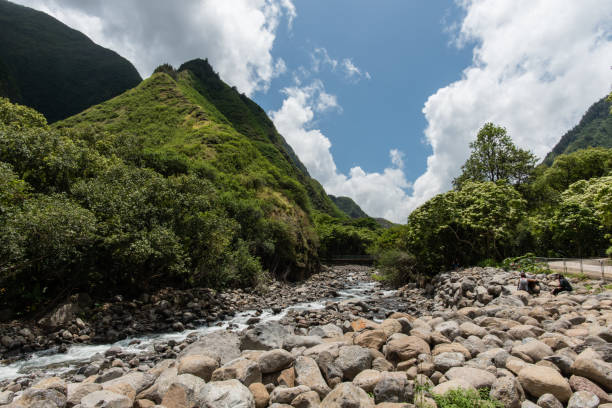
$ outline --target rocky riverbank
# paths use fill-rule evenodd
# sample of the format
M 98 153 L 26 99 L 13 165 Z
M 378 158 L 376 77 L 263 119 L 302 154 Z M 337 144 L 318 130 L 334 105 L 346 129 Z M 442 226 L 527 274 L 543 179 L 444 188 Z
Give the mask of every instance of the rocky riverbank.
M 279 320 L 260 319 L 254 315 L 243 330 L 220 330 L 157 342 L 154 348 L 144 353 L 135 353 L 129 346 L 108 348 L 90 357 L 78 368 L 53 377 L 35 372 L 2 382 L 0 403 L 15 407 L 39 406 L 52 407 L 151 407 L 157 404 L 170 408 L 208 407 L 283 408 L 306 408 L 367 407 L 394 408 L 435 405 L 432 397 L 453 389 L 488 389 L 491 396 L 510 408 L 557 407 L 579 408 L 612 406 L 612 314 L 612 292 L 595 281 L 573 281 L 576 291 L 553 296 L 548 289 L 554 283 L 548 276 L 540 276 L 542 291 L 537 297 L 515 290 L 517 274 L 492 268 L 473 268 L 439 275 L 428 288 L 405 287 L 393 292 L 383 291 L 372 282 L 362 299 L 328 300 L 321 308 L 288 310 Z M 353 284 L 367 280 L 368 269 L 333 269 L 307 283 L 286 288 L 286 296 L 276 297 L 237 293 L 228 298 L 236 300 L 226 309 L 238 313 L 241 307 L 280 308 L 294 301 L 308 302 L 329 291 L 330 298 L 337 298 Z M 171 315 L 179 322 L 184 312 L 178 302 Z

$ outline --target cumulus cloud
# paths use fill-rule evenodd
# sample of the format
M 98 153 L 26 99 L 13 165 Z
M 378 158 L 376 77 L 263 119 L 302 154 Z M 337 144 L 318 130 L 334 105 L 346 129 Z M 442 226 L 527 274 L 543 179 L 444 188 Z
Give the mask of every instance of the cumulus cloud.
M 301 66 L 298 70 L 297 82 L 301 82 L 300 78 L 308 78 L 312 73 L 316 74 L 320 72 L 324 69 L 328 69 L 333 72 L 337 72 L 343 75 L 345 79 L 356 82 L 364 78 L 371 79 L 369 72 L 365 72 L 354 64 L 351 58 L 345 58 L 341 60 L 331 57 L 327 49 L 323 47 L 318 47 L 313 50 L 310 55 L 312 64 L 310 71 Z
M 398 212 L 397 208 L 405 198 L 404 190 L 410 186 L 403 172 L 403 155 L 397 148 L 390 151 L 391 165 L 381 173 L 376 172 L 368 173 L 358 166 L 351 169 L 348 175 L 339 173 L 330 150 L 332 142 L 319 130 L 313 128 L 315 114 L 340 109 L 336 97 L 325 92 L 324 84 L 319 80 L 315 80 L 310 85 L 290 87 L 283 90 L 286 96 L 280 109 L 270 114 L 277 128 L 296 152 L 313 177 L 320 181 L 328 193 L 341 196 L 350 196 L 369 214 L 381 216 L 396 222 L 403 222 L 402 214 L 406 211 Z
M 267 90 L 273 78 L 286 71 L 285 63 L 280 59 L 275 60 L 271 53 L 279 24 L 285 18 L 290 26 L 297 13 L 291 0 L 182 0 L 179 7 L 175 2 L 164 0 L 131 1 L 117 0 L 14 0 L 21 4 L 41 10 L 89 36 L 96 43 L 116 51 L 133 62 L 141 74 L 146 77 L 161 63 L 167 62 L 176 66 L 192 58 L 207 58 L 225 81 L 237 87 L 240 91 L 250 95 L 259 90 Z
M 609 66 L 612 53 L 612 3 L 605 0 L 587 0 L 579 2 L 571 0 L 546 1 L 520 0 L 464 0 L 459 3 L 465 10 L 465 17 L 458 26 L 454 40 L 459 47 L 475 43 L 472 64 L 464 70 L 461 79 L 439 90 L 428 99 L 423 110 L 428 123 L 425 133 L 426 139 L 433 149 L 433 154 L 427 158 L 427 171 L 415 181 L 413 194 L 407 199 L 408 209 L 413 209 L 434 195 L 449 189 L 452 178 L 459 174 L 460 167 L 469 155 L 469 143 L 483 124 L 489 120 L 507 128 L 508 132 L 519 146 L 530 149 L 542 158 L 555 144 L 563 133 L 575 125 L 588 106 L 609 92 L 611 78 Z
M 368 173 L 359 167 L 352 168 L 348 175 L 339 174 L 330 151 L 331 143 L 319 130 L 311 129 L 318 94 L 292 87 L 280 110 L 273 113 L 274 122 L 312 173 L 331 194 L 351 196 L 370 215 L 383 217 L 396 222 L 404 222 L 410 212 L 433 196 L 450 188 L 452 178 L 459 174 L 460 168 L 469 155 L 469 143 L 483 124 L 490 121 L 505 127 L 519 146 L 530 149 L 542 158 L 566 131 L 575 125 L 588 106 L 610 91 L 610 56 L 612 52 L 612 3 L 604 0 L 587 0 L 580 2 L 569 0 L 550 1 L 514 0 L 464 0 L 459 3 L 466 15 L 458 25 L 449 27 L 454 30 L 453 43 L 459 47 L 474 43 L 472 64 L 464 70 L 461 79 L 442 88 L 428 98 L 423 110 L 428 123 L 425 133 L 426 142 L 432 146 L 433 154 L 427 158 L 427 170 L 411 185 L 404 176 L 402 153 L 394 149 L 390 151 L 391 165 L 382 172 Z M 331 58 L 326 51 L 317 51 L 327 66 L 342 67 L 347 72 L 356 72 L 351 64 Z
M 358 81 L 363 78 L 370 79 L 372 78 L 368 72 L 364 72 L 353 63 L 351 59 L 345 58 L 342 62 L 342 66 L 345 72 L 347 78 Z

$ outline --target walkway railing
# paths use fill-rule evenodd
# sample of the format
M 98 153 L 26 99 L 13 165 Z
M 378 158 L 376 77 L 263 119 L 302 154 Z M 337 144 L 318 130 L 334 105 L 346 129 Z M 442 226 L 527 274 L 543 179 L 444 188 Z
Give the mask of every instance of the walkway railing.
M 372 255 L 355 255 L 347 254 L 345 255 L 337 255 L 330 257 L 324 258 L 321 260 L 325 263 L 350 263 L 354 262 L 357 263 L 373 263 L 375 259 Z
M 612 280 L 612 259 L 608 258 L 553 258 L 535 257 L 536 261 L 548 264 L 549 268 L 552 270 L 565 273 L 579 273 L 594 277 L 599 277 L 603 280 Z

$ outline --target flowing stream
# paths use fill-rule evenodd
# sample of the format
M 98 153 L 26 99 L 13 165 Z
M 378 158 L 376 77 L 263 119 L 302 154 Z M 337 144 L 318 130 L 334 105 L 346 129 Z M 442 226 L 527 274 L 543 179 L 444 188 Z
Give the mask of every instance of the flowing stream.
M 247 321 L 253 317 L 258 317 L 260 322 L 277 321 L 282 319 L 291 309 L 304 310 L 319 310 L 325 308 L 326 301 L 337 301 L 366 298 L 380 289 L 379 284 L 375 282 L 354 281 L 352 285 L 344 289 L 337 291 L 338 296 L 334 298 L 327 298 L 312 302 L 294 304 L 284 309 L 280 313 L 274 314 L 271 309 L 265 309 L 261 314 L 254 310 L 249 310 L 238 313 L 230 319 L 212 323 L 195 329 L 191 329 L 180 332 L 164 333 L 127 338 L 112 344 L 104 344 L 90 345 L 76 344 L 69 347 L 64 353 L 60 353 L 56 348 L 34 353 L 26 359 L 19 360 L 7 365 L 0 365 L 0 381 L 14 378 L 34 372 L 41 371 L 48 375 L 58 375 L 74 369 L 90 362 L 90 358 L 97 353 L 103 353 L 113 346 L 120 346 L 125 352 L 132 353 L 137 355 L 153 351 L 156 343 L 172 340 L 180 342 L 190 335 L 199 335 L 219 330 L 229 329 L 239 331 L 248 327 Z M 394 291 L 383 291 L 379 296 L 391 296 Z

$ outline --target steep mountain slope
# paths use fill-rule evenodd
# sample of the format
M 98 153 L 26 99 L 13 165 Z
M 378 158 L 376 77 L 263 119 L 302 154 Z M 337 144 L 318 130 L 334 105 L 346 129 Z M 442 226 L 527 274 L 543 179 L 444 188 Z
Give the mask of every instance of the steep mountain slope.
M 268 244 L 264 243 L 254 250 L 261 259 L 264 267 L 277 275 L 298 278 L 317 269 L 317 239 L 311 216 L 314 209 L 334 215 L 341 213 L 327 196 L 319 183 L 312 179 L 258 106 L 222 82 L 205 61 L 197 60 L 186 64 L 178 71 L 157 72 L 134 89 L 56 124 L 54 128 L 79 130 L 75 137 L 90 138 L 96 146 L 103 146 L 109 155 L 115 154 L 128 162 L 153 169 L 167 176 L 175 174 L 192 173 L 211 180 L 230 204 L 230 215 L 239 221 L 245 234 L 258 225 L 260 217 L 273 223 L 265 228 L 272 228 L 275 235 Z M 242 208 L 236 204 L 245 203 Z
M 70 28 L 47 14 L 3 0 L 0 1 L 0 96 L 5 96 L 13 101 L 33 107 L 46 116 L 49 122 L 60 120 L 117 95 L 137 85 L 142 79 L 132 64 L 116 53 L 96 44 L 83 34 Z
M 544 160 L 543 163 L 550 166 L 558 155 L 573 152 L 577 150 L 592 147 L 601 147 L 612 148 L 612 116 L 610 113 L 611 104 L 605 97 L 592 105 L 586 112 L 578 124 L 572 129 L 565 134 Z
M 329 195 L 330 198 L 338 208 L 351 218 L 363 218 L 369 216 L 349 197 L 339 196 L 337 197 L 333 195 Z

